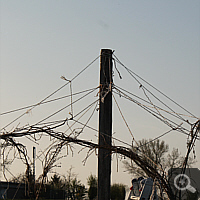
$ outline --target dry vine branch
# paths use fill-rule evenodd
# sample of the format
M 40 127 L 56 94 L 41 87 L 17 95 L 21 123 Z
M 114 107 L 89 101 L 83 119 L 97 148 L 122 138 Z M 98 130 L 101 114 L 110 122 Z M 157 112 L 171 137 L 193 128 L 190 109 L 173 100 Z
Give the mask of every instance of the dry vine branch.
M 93 149 L 102 148 L 106 149 L 110 149 L 111 153 L 118 153 L 129 158 L 135 162 L 141 169 L 143 169 L 148 176 L 156 178 L 160 180 L 162 185 L 162 186 L 168 195 L 170 199 L 173 199 L 174 197 L 172 190 L 167 181 L 163 175 L 159 174 L 159 172 L 147 162 L 138 154 L 132 151 L 131 149 L 120 146 L 100 146 L 97 144 L 93 143 L 89 141 L 83 140 L 77 138 L 71 137 L 65 135 L 61 132 L 57 132 L 53 131 L 53 129 L 49 127 L 31 127 L 28 132 L 24 131 L 25 130 L 20 130 L 20 132 L 17 132 L 9 134 L 9 137 L 28 135 L 39 133 L 45 133 L 61 141 L 60 143 L 52 147 L 48 152 L 45 159 L 46 159 L 42 176 L 42 185 L 44 180 L 44 179 L 49 171 L 53 166 L 53 165 L 58 159 L 57 157 L 61 150 L 63 146 L 69 143 L 73 143 L 76 144 Z M 38 194 L 39 196 L 39 191 Z
M 49 171 L 54 167 L 56 162 L 64 156 L 58 157 L 63 147 L 70 144 L 70 143 L 77 144 L 84 147 L 89 148 L 88 155 L 87 153 L 86 160 L 92 151 L 100 148 L 109 149 L 111 153 L 116 153 L 124 156 L 129 158 L 139 166 L 146 174 L 154 179 L 160 180 L 161 185 L 171 200 L 176 199 L 176 198 L 169 184 L 166 176 L 158 171 L 155 167 L 145 160 L 143 158 L 138 152 L 134 152 L 132 149 L 121 146 L 99 146 L 99 145 L 89 141 L 79 139 L 75 137 L 66 136 L 63 132 L 58 132 L 54 131 L 54 129 L 63 125 L 67 121 L 62 121 L 62 123 L 58 123 L 56 126 L 52 127 L 45 126 L 43 127 L 35 126 L 19 128 L 8 134 L 0 135 L 0 139 L 3 139 L 8 142 L 15 147 L 16 147 L 21 157 L 27 165 L 27 170 L 29 165 L 25 148 L 23 145 L 14 141 L 13 138 L 36 134 L 47 134 L 53 138 L 57 139 L 58 143 L 50 148 L 46 154 L 44 162 L 43 173 L 37 180 L 41 182 L 41 186 L 37 192 L 37 196 L 36 199 L 39 198 L 40 191 L 46 177 Z M 197 136 L 197 132 L 199 132 L 199 120 L 194 127 L 193 125 L 193 132 L 195 128 L 195 134 L 193 134 L 192 141 L 190 146 L 194 146 L 194 140 Z M 187 160 L 187 155 L 186 158 Z

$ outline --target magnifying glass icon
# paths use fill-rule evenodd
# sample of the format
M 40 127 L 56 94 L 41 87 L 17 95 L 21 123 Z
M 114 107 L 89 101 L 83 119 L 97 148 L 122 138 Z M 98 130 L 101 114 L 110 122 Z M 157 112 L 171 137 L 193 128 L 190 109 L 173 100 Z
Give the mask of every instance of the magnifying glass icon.
M 191 186 L 191 182 L 189 177 L 187 175 L 183 174 L 181 174 L 177 175 L 174 179 L 174 183 L 175 187 L 179 190 L 186 190 L 186 189 L 193 193 L 197 192 L 196 191 L 196 190 L 195 188 Z

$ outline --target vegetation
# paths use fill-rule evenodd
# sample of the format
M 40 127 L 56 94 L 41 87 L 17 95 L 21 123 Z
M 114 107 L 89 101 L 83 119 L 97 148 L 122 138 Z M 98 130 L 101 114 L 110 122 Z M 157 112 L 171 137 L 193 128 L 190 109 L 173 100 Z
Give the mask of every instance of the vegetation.
M 110 189 L 111 196 L 111 200 L 124 200 L 126 195 L 125 185 L 116 183 L 112 185 L 111 186 L 111 191 Z M 88 195 L 89 199 L 92 200 L 97 199 L 97 177 L 91 174 L 88 178 L 87 181 L 88 186 L 89 184 Z
M 88 178 L 87 181 L 88 186 L 89 184 L 88 195 L 89 199 L 92 200 L 96 199 L 97 195 L 97 177 L 91 174 Z
M 126 192 L 125 185 L 121 184 L 118 184 L 116 183 L 112 185 L 111 188 L 111 200 L 124 200 L 126 195 Z
M 65 181 L 61 179 L 61 177 L 57 174 L 56 173 L 51 177 L 51 181 L 49 183 L 50 186 L 55 189 L 61 189 L 65 188 Z
M 85 187 L 84 184 L 82 184 L 80 180 L 78 180 L 76 175 L 73 173 L 72 172 L 72 166 L 67 173 L 67 176 L 64 176 L 62 177 L 56 174 L 54 174 L 51 178 L 51 180 L 50 185 L 55 189 L 61 189 L 65 190 L 66 195 L 66 199 L 75 200 L 83 199 L 85 197 L 86 193 L 87 192 Z
M 148 163 L 162 174 L 163 171 L 167 172 L 170 168 L 176 168 L 181 167 L 182 164 L 184 160 L 184 157 L 182 157 L 178 150 L 174 148 L 171 153 L 167 153 L 169 152 L 169 145 L 164 142 L 165 141 L 160 141 L 159 139 L 155 141 L 151 141 L 151 139 L 147 140 L 148 139 L 143 139 L 138 141 L 139 148 L 133 148 L 133 151 L 137 151 L 140 150 L 143 160 Z M 127 172 L 131 174 L 135 177 L 141 177 L 139 176 L 147 177 L 146 173 L 144 172 L 142 168 L 137 166 L 134 162 L 123 161 L 124 166 Z M 188 161 L 188 166 L 190 166 L 196 162 L 190 157 Z
M 153 141 L 151 139 L 147 140 L 148 139 L 143 139 L 138 141 L 138 147 L 133 147 L 133 151 L 138 153 L 142 158 L 145 163 L 149 166 L 153 168 L 161 174 L 161 175 L 168 174 L 167 178 L 166 179 L 169 184 L 171 178 L 173 174 L 171 169 L 171 173 L 169 173 L 169 169 L 177 168 L 181 168 L 185 158 L 184 158 L 178 150 L 178 149 L 174 148 L 170 154 L 169 151 L 169 145 L 164 142 L 159 140 Z M 152 174 L 147 175 L 141 166 L 136 165 L 134 162 L 123 161 L 124 166 L 127 172 L 128 172 L 133 175 L 134 178 L 143 177 L 150 177 L 154 179 L 156 177 L 151 176 Z M 188 159 L 187 166 L 190 167 L 196 162 L 193 158 L 189 157 Z M 163 194 L 162 190 L 163 191 L 162 187 L 159 183 L 157 186 L 160 193 L 161 198 Z M 174 187 L 173 185 L 169 185 L 170 189 Z M 192 194 L 191 193 L 189 199 L 192 199 L 191 195 L 194 195 Z M 171 190 L 171 195 L 173 191 Z
M 52 197 L 56 199 L 56 197 L 62 197 L 66 199 L 75 200 L 80 200 L 84 198 L 87 192 L 86 188 L 85 188 L 84 184 L 82 184 L 80 180 L 77 179 L 77 175 L 73 173 L 72 174 L 72 169 L 71 167 L 67 173 L 67 176 L 61 176 L 56 173 L 51 176 L 50 181 L 45 184 L 40 191 L 40 195 L 39 196 L 46 199 Z M 27 179 L 25 174 L 20 174 L 16 177 L 12 177 L 14 178 L 10 179 L 10 182 L 19 183 L 23 183 L 27 182 Z M 38 181 L 35 185 L 36 192 L 39 187 L 40 187 L 41 183 L 39 182 Z M 33 183 L 31 183 L 31 191 L 29 192 L 33 193 Z

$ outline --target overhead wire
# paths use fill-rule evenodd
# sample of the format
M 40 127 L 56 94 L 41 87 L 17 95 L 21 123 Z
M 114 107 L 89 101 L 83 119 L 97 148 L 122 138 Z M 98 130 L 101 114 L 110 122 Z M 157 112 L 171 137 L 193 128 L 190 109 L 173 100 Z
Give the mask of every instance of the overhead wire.
M 88 119 L 86 123 L 81 123 L 83 122 L 78 121 L 80 118 L 77 120 L 75 120 L 74 118 L 71 120 L 75 121 L 75 122 L 80 124 L 83 125 L 83 128 L 87 127 L 88 128 L 95 130 L 97 132 L 99 131 L 89 126 L 88 125 L 89 120 L 90 120 L 93 115 L 95 110 L 96 110 L 96 106 L 99 104 L 96 104 L 96 105 L 92 113 Z M 95 101 L 85 108 L 80 112 L 76 115 L 76 117 L 82 113 L 84 110 L 85 112 L 82 116 L 96 103 L 98 103 L 96 102 L 99 100 Z M 50 125 L 63 122 L 65 120 L 60 120 L 58 121 L 51 122 L 45 123 L 40 123 L 40 125 L 44 125 L 47 126 L 48 124 L 52 124 Z M 119 140 L 120 139 L 115 138 L 114 139 L 119 141 L 125 144 L 129 145 L 129 144 Z M 38 160 L 39 158 L 43 153 L 41 153 L 40 156 L 38 156 Z M 56 141 L 54 141 L 53 143 L 54 145 Z M 87 107 L 87 111 L 86 109 Z
M 70 117 L 73 118 L 73 102 L 72 104 L 73 100 L 73 97 L 72 92 L 73 94 L 72 89 L 72 81 L 67 79 L 63 76 L 61 76 L 62 79 L 66 81 L 70 82 L 70 95 L 71 99 L 70 97 L 71 103 L 71 112 L 68 113 L 72 116 Z
M 152 114 L 153 113 L 154 113 L 153 115 L 159 119 L 160 119 L 157 115 L 158 113 L 151 109 L 149 109 L 153 107 L 150 107 L 139 102 L 128 95 L 121 90 L 114 86 L 114 88 L 118 91 L 118 95 L 121 97 L 123 97 L 135 103 L 147 111 Z M 169 118 L 168 121 L 170 121 L 170 122 L 175 124 L 177 126 L 179 125 L 175 123 L 171 120 Z M 126 90 L 123 90 L 126 92 L 134 96 L 136 96 Z M 144 101 L 148 103 L 150 103 L 140 98 L 139 99 Z M 157 106 L 157 109 L 161 109 L 161 108 Z M 162 120 L 160 120 L 164 122 L 166 121 Z M 187 130 L 188 132 L 190 131 L 188 130 Z M 136 97 L 138 98 L 137 95 Z M 171 112 L 170 114 L 172 115 Z
M 164 123 L 172 128 L 174 128 L 178 126 L 178 124 L 173 121 L 169 119 L 167 120 L 172 123 L 171 125 L 168 123 L 167 123 L 161 118 L 157 115 L 158 113 L 146 106 L 147 105 L 142 104 L 128 95 L 121 91 L 120 90 L 120 96 L 125 98 L 135 103 L 151 114 L 155 117 L 162 121 Z M 182 131 L 184 134 L 189 135 L 189 133 L 190 131 L 182 127 L 179 129 L 177 130 L 180 131 L 178 130 Z M 115 92 L 114 90 L 113 92 L 114 94 Z M 118 94 L 119 96 L 119 93 L 117 93 L 115 94 Z M 186 130 L 187 132 L 187 133 L 185 132 Z M 172 125 L 173 124 L 175 125 Z
M 86 122 L 86 124 L 84 124 L 78 120 L 80 120 L 80 118 L 77 120 L 75 120 L 76 117 L 86 110 L 86 111 L 81 117 L 87 112 L 87 109 L 88 111 L 91 107 L 93 105 L 98 101 L 100 100 L 96 100 L 90 104 L 75 115 L 74 114 L 73 119 L 70 120 L 74 120 L 72 121 L 76 122 L 84 126 L 85 127 L 89 128 L 97 132 L 99 131 L 95 129 L 90 126 L 89 127 Z M 57 121 L 49 122 L 43 123 L 45 122 L 41 123 L 41 120 L 39 124 L 38 122 L 37 125 L 45 125 L 45 126 L 54 124 L 59 123 L 61 123 L 66 120 L 61 120 Z M 132 146 L 130 145 L 129 144 L 122 141 L 116 138 L 112 137 L 114 139 L 123 143 L 127 145 Z M 93 88 L 96 89 L 100 87 L 95 87 L 97 88 Z M 99 134 L 103 134 L 105 133 L 101 133 Z M 95 109 L 94 110 L 97 108 L 95 106 Z M 76 101 L 72 102 L 75 103 L 75 102 Z M 70 106 L 69 104 L 68 106 Z M 94 111 L 92 112 L 94 113 Z
M 98 99 L 94 101 L 90 104 L 80 111 L 75 115 L 74 116 L 73 118 L 75 118 L 87 109 L 93 105 L 98 102 Z
M 82 132 L 87 125 L 90 120 L 91 119 L 93 115 L 95 110 L 96 110 L 97 104 L 96 105 L 92 113 L 85 124 L 81 124 L 84 126 L 81 128 L 81 131 L 79 131 L 79 134 Z M 81 116 L 78 120 L 89 111 L 90 108 L 96 103 L 96 101 L 94 102 L 88 106 L 87 107 L 88 110 L 86 112 L 85 110 L 87 109 L 84 109 L 83 108 L 82 112 L 80 112 L 75 116 L 77 116 L 84 111 L 85 111 L 85 113 Z M 38 157 L 37 155 L 37 159 L 38 159 L 42 156 L 44 152 L 48 150 L 49 148 L 50 147 L 56 143 L 58 141 L 56 140 L 54 141 L 52 142 L 54 143 L 51 143 Z M 56 122 L 59 123 L 65 120 L 61 120 Z M 43 124 L 48 124 L 46 123 L 45 123 Z
M 129 130 L 129 132 L 131 135 L 136 144 L 137 148 L 139 145 L 137 141 L 136 141 L 130 128 L 128 125 L 128 124 L 120 108 L 118 103 L 117 103 L 116 99 L 113 94 L 112 95 L 114 99 L 118 109 L 123 120 L 126 125 L 128 130 Z M 141 149 L 139 149 L 143 156 L 146 158 L 152 163 L 156 166 L 162 171 L 163 171 L 164 174 L 166 174 L 164 170 L 161 168 L 163 167 L 161 167 L 150 158 L 146 153 L 147 152 L 145 152 Z
M 178 116 L 178 118 L 191 125 L 188 120 L 186 120 L 181 116 L 177 113 L 176 113 L 168 106 L 164 103 L 158 98 L 153 94 L 138 81 L 130 72 L 129 69 L 122 64 L 125 68 L 131 75 L 140 85 L 140 89 L 142 86 L 143 91 L 145 95 L 149 101 L 152 106 L 153 104 L 153 108 L 155 108 L 157 112 L 157 114 L 163 118 L 164 122 L 168 122 L 167 123 L 170 127 L 170 124 L 169 124 L 167 119 L 162 115 L 155 105 L 154 105 L 149 97 L 145 91 L 145 90 L 147 91 L 155 98 L 169 109 Z M 170 132 L 179 128 L 183 123 L 176 127 L 178 128 L 171 127 L 172 129 L 155 138 L 154 139 L 149 141 L 148 143 L 152 142 L 162 137 Z M 180 107 L 185 111 L 192 115 L 192 117 L 196 118 L 193 114 L 189 112 L 174 101 L 173 100 L 171 101 Z M 195 139 L 197 139 L 197 135 L 195 135 Z M 119 110 L 119 106 L 117 104 L 117 106 Z M 148 144 L 145 144 L 141 146 L 147 145 Z M 192 138 L 192 134 L 191 132 L 191 136 Z M 163 96 L 167 97 L 166 95 Z M 120 96 L 122 95 L 120 94 L 119 94 Z M 158 91 L 157 88 L 156 90 Z M 115 101 L 116 103 L 116 98 Z M 199 121 L 198 119 L 198 121 L 197 124 Z M 163 94 L 162 92 L 161 94 Z M 194 146 L 194 143 L 193 144 Z
M 58 110 L 45 118 L 41 120 L 37 123 L 32 126 L 40 125 L 39 126 L 45 125 L 43 126 L 52 126 L 63 122 L 68 121 L 68 119 L 49 122 L 44 122 L 48 119 L 59 113 L 68 107 L 71 106 L 71 110 L 72 116 L 71 120 L 83 126 L 80 132 L 81 133 L 85 127 L 89 128 L 97 132 L 100 132 L 88 125 L 89 122 L 93 116 L 97 106 L 97 100 L 88 105 L 75 115 L 74 115 L 72 106 L 77 102 L 89 95 L 99 87 L 86 91 L 90 91 L 87 94 L 81 97 L 73 102 L 72 100 L 72 96 L 76 94 L 78 93 L 76 93 L 72 94 L 72 89 L 71 82 L 69 81 L 57 90 L 52 93 L 44 99 L 39 103 L 34 105 L 22 108 L 17 109 L 12 111 L 9 111 L 5 113 L 1 113 L 0 115 L 8 114 L 9 113 L 14 112 L 25 109 L 30 108 L 32 108 L 28 110 L 32 110 L 35 107 L 42 104 L 52 102 L 67 97 L 61 97 L 53 100 L 47 101 L 46 100 L 64 87 L 70 83 L 70 90 L 71 94 L 66 96 L 71 97 L 71 103 L 68 105 Z M 116 58 L 116 61 L 121 64 L 138 83 L 139 83 L 143 90 L 148 92 L 155 98 L 161 102 L 166 107 L 171 110 L 171 113 L 170 112 L 160 108 L 152 103 L 147 94 L 146 98 L 150 101 L 147 101 L 128 92 L 123 90 L 119 87 L 114 85 L 113 88 L 119 93 L 115 93 L 117 94 L 123 95 L 121 96 L 135 103 L 143 108 L 150 113 L 166 123 L 166 119 L 168 121 L 167 122 L 168 127 L 170 123 L 173 123 L 170 130 L 151 140 L 151 142 L 156 140 L 166 135 L 172 131 L 175 130 L 186 132 L 188 130 L 175 123 L 169 119 L 166 118 L 162 119 L 162 115 L 158 110 L 158 109 L 166 112 L 169 113 L 173 116 L 186 122 L 188 121 L 183 118 L 182 118 L 181 114 L 175 112 L 165 104 L 161 101 L 142 85 L 140 81 L 134 76 L 136 76 L 162 94 L 170 100 L 172 99 L 169 98 L 150 84 L 140 77 L 133 72 L 125 66 Z M 137 143 L 126 120 L 123 115 L 118 103 L 117 103 L 116 99 L 113 94 L 113 97 L 120 113 L 125 123 L 135 142 Z M 95 105 L 94 109 L 89 117 L 86 121 L 86 123 L 83 123 L 79 121 L 82 116 L 88 112 L 95 104 L 96 102 L 96 107 Z M 148 106 L 141 103 L 137 101 L 128 95 L 132 95 L 141 100 L 153 106 L 153 107 Z M 131 147 L 133 147 L 131 145 L 114 137 L 111 136 L 112 138 L 113 139 L 123 143 Z M 72 79 L 71 81 L 75 79 L 77 77 L 85 70 L 90 66 L 90 64 L 85 68 Z M 27 112 L 18 117 L 15 121 L 25 114 L 27 114 Z M 91 64 L 96 61 L 99 57 L 99 56 L 91 63 Z M 184 111 L 186 111 L 193 116 L 190 117 L 196 117 L 186 110 Z M 4 127 L 2 130 L 4 129 L 11 124 L 11 123 Z M 79 116 L 80 115 L 79 119 L 74 119 Z M 138 146 L 139 149 L 142 146 Z M 172 100 L 175 104 L 177 103 Z M 118 71 L 119 74 L 119 72 L 116 67 L 117 72 Z M 156 109 L 156 111 L 151 109 Z M 103 133 L 98 133 L 101 134 L 105 134 Z M 55 143 L 53 142 L 52 146 Z
M 56 101 L 66 98 L 77 95 L 87 92 L 96 88 L 97 87 L 93 88 L 92 88 L 81 91 L 71 94 L 56 98 L 48 101 L 43 101 L 45 102 L 40 103 L 40 105 L 53 102 Z M 12 110 L 1 113 L 0 112 L 0 116 L 8 114 L 19 111 L 24 110 L 28 108 L 29 108 L 39 105 L 37 104 L 39 103 L 27 106 Z
M 171 129 L 154 138 L 155 139 L 151 139 L 147 142 L 146 143 L 139 146 L 136 148 L 140 148 L 148 144 L 157 140 L 166 135 L 175 130 L 177 129 L 175 128 L 173 129 Z M 178 125 L 181 126 L 181 125 L 182 124 Z M 177 128 L 178 128 L 178 127 L 177 126 Z
M 48 126 L 51 125 L 55 125 L 55 124 L 64 122 L 66 120 L 61 120 L 57 121 L 44 123 L 41 123 L 37 124 L 41 126 L 42 125 Z M 85 114 L 86 114 L 86 113 L 97 101 L 97 100 L 95 101 L 85 108 L 80 112 L 74 116 L 74 118 L 81 114 L 81 113 L 87 109 L 88 109 L 79 119 Z M 79 135 L 81 133 L 86 126 L 93 115 L 95 110 L 96 110 L 96 109 L 97 103 L 94 109 L 94 110 L 91 115 L 88 119 L 86 123 L 85 123 L 81 129 L 81 131 L 79 131 Z M 48 150 L 48 148 L 46 148 L 46 150 L 42 152 L 38 157 L 37 155 L 38 159 L 37 157 L 38 160 L 44 152 Z M 54 141 L 50 146 L 47 147 L 49 147 L 56 143 L 58 141 Z
M 88 125 L 86 125 L 86 127 L 96 132 L 100 134 L 105 135 L 108 137 L 111 137 L 112 139 L 117 141 L 130 147 L 131 147 L 133 146 L 128 143 L 121 140 L 117 138 L 112 136 L 108 136 L 108 135 L 102 132 L 99 133 L 100 132 L 96 129 Z M 83 125 L 85 124 L 77 120 L 74 119 L 72 120 L 82 125 Z
M 168 119 L 168 121 L 172 123 L 170 126 L 169 125 L 169 123 L 165 124 L 168 125 L 170 128 L 175 130 L 179 132 L 184 134 L 185 135 L 190 136 L 190 131 L 183 127 L 179 127 L 178 130 L 176 127 L 180 126 L 179 125 L 171 120 Z M 131 101 L 132 101 L 137 104 L 151 114 L 155 117 L 157 118 L 164 123 L 166 122 L 161 118 L 160 118 L 155 114 L 158 114 L 154 112 L 156 111 L 150 109 L 144 105 L 136 102 L 133 101 L 135 100 L 132 100 L 129 98 L 125 96 L 122 96 L 125 98 L 130 100 Z M 197 137 L 197 140 L 200 140 L 200 137 Z
M 95 102 L 96 104 L 94 107 L 94 108 L 91 114 L 87 120 L 86 122 L 81 129 L 81 131 L 79 131 L 78 136 L 77 134 L 76 139 L 80 134 L 80 132 L 81 134 L 91 119 L 92 117 L 93 116 L 98 104 Z M 92 106 L 89 108 L 88 109 L 88 110 L 80 117 L 79 117 L 78 121 L 83 115 L 85 115 L 86 112 L 88 112 L 88 111 Z
M 83 113 L 78 119 L 78 120 L 82 118 L 92 107 L 93 105 L 97 103 L 98 100 L 96 100 L 83 109 L 71 119 L 69 120 L 72 120 L 78 116 L 82 113 Z M 63 133 L 65 133 L 69 130 L 71 130 L 72 126 L 77 123 L 75 121 L 71 126 L 67 126 L 70 127 Z
M 71 105 L 71 103 L 67 105 L 60 109 L 48 116 L 41 120 L 35 124 L 33 125 L 35 126 L 41 124 L 41 122 L 43 122 L 48 119 L 59 113 L 68 107 L 72 106 Z M 98 87 L 96 87 L 90 90 L 88 91 L 90 92 L 88 92 L 73 102 L 73 104 L 74 104 L 81 100 L 96 90 Z M 3 130 L 2 128 L 0 131 Z M 19 119 L 19 118 L 20 117 L 16 118 Z M 16 122 L 16 119 L 15 120 Z
M 96 103 L 96 105 L 93 110 L 91 114 L 86 122 L 81 130 L 82 133 L 84 129 L 87 125 L 91 119 L 94 114 L 94 112 L 95 112 L 98 105 L 98 103 Z
M 133 139 L 136 143 L 138 145 L 137 141 L 136 141 L 130 128 L 128 124 L 123 115 L 118 103 L 117 102 L 115 96 L 112 94 L 114 100 L 116 104 L 121 116 L 129 131 L 129 132 L 131 135 Z
M 32 107 L 29 109 L 29 112 L 42 103 L 55 94 L 69 84 L 69 82 L 66 83 L 53 92 L 43 99 L 37 104 L 36 104 Z M 70 80 L 72 81 L 74 80 L 88 68 L 98 59 L 99 59 L 100 56 L 98 56 L 84 68 Z M 0 131 L 3 130 L 16 121 L 22 117 L 26 114 L 28 113 L 26 112 L 22 114 L 12 121 L 2 128 L 1 127 Z
M 68 107 L 71 106 L 71 103 L 67 105 L 55 112 L 43 119 L 36 123 L 35 125 L 37 125 L 46 120 L 59 113 Z M 84 95 L 73 102 L 73 104 L 74 104 L 81 100 L 96 90 L 98 87 L 90 91 Z
M 134 76 L 137 76 L 139 78 L 155 90 L 161 94 L 166 98 L 172 102 L 185 111 L 194 117 L 197 118 L 196 116 L 195 116 L 190 112 L 183 107 L 179 104 L 166 95 L 155 87 L 145 80 L 130 69 L 123 64 L 116 56 L 115 54 L 114 56 L 117 62 L 127 70 L 127 71 L 138 83 L 139 84 L 145 88 L 148 92 L 150 92 L 147 88 L 143 86 L 139 80 Z M 161 101 L 164 105 L 168 107 L 168 106 Z M 185 120 L 184 120 L 181 116 L 182 120 L 187 121 Z M 171 108 L 170 109 L 171 111 Z
M 191 118 L 200 119 L 194 116 L 188 115 L 187 115 L 179 113 L 172 111 L 166 110 L 158 106 L 154 105 L 156 108 L 157 109 L 165 112 L 169 114 L 178 119 L 180 119 L 177 115 L 180 115 Z M 150 104 L 150 102 L 140 97 L 125 89 L 115 84 L 113 84 L 113 88 L 117 90 L 119 93 L 120 96 L 120 92 L 123 91 L 131 95 L 132 96 L 136 97 L 138 99 L 143 101 L 148 104 Z M 151 106 L 146 105 L 145 106 L 149 107 Z M 152 106 L 151 108 L 153 108 Z M 176 115 L 174 115 L 175 113 Z M 141 104 L 142 106 L 142 103 Z
M 158 108 L 157 110 L 157 106 L 153 104 L 152 100 L 150 98 L 147 94 L 144 88 L 143 87 L 142 85 L 142 89 L 146 97 L 149 101 L 150 103 L 156 111 L 155 114 L 157 112 L 158 115 L 162 118 L 163 118 L 163 121 L 170 126 L 170 123 L 168 123 L 168 120 L 163 116 L 159 110 Z

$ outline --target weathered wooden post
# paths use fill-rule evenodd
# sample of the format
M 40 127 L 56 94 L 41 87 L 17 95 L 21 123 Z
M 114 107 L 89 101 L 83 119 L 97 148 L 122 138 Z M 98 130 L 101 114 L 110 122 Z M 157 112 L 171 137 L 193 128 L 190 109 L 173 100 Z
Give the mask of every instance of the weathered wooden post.
M 99 145 L 100 147 L 98 153 L 98 200 L 110 200 L 110 196 L 111 164 L 111 153 L 109 148 L 112 144 L 111 145 L 112 139 L 112 85 L 112 50 L 108 49 L 102 49 L 101 51 L 100 68 L 100 94 L 99 105 L 100 103 L 99 112 Z

